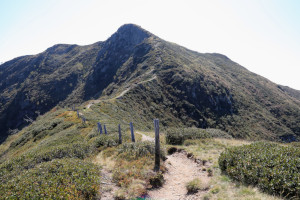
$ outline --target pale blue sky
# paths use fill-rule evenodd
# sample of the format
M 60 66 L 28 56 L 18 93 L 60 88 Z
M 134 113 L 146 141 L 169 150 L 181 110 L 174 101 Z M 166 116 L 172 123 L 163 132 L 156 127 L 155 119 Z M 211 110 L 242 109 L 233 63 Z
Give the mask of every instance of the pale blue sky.
M 55 44 L 60 43 L 78 44 L 83 45 L 105 40 L 123 24 L 128 23 L 135 23 L 162 38 L 202 53 L 211 52 L 223 53 L 236 62 L 242 65 L 251 71 L 261 75 L 276 83 L 287 85 L 300 91 L 300 0 L 181 0 L 151 0 L 147 1 L 141 0 L 68 0 L 0 0 L 0 62 L 7 61 L 18 56 L 36 54 Z

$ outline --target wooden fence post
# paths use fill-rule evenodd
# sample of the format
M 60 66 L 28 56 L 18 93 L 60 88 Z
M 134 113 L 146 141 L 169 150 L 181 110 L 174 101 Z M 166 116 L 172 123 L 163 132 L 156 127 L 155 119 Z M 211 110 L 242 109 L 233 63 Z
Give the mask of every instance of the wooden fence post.
M 104 125 L 104 130 L 106 136 L 107 134 L 107 132 L 106 125 Z
M 135 142 L 135 139 L 133 126 L 132 122 L 130 122 L 130 126 L 131 134 L 132 142 Z
M 77 114 L 78 118 L 80 118 L 79 111 L 77 109 Z
M 100 136 L 103 132 L 102 131 L 102 127 L 100 122 L 97 123 L 98 128 L 98 132 L 100 132 Z
M 122 140 L 121 129 L 121 125 L 119 123 L 118 127 L 119 131 L 119 144 L 122 144 Z
M 160 167 L 160 147 L 159 130 L 159 121 L 158 119 L 154 119 L 154 123 L 155 135 L 155 162 L 154 171 L 159 171 Z

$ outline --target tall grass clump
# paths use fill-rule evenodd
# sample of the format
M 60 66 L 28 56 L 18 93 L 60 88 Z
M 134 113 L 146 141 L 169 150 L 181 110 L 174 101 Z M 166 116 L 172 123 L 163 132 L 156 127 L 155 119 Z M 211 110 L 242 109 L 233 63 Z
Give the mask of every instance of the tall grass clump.
M 153 142 L 141 142 L 137 143 L 125 143 L 121 145 L 118 149 L 118 153 L 119 157 L 124 158 L 125 158 L 128 160 L 134 160 L 138 159 L 142 157 L 153 156 L 155 153 L 155 146 Z M 162 147 L 161 149 L 161 157 L 164 158 L 166 154 L 164 149 Z
M 220 169 L 230 177 L 241 182 L 259 187 L 263 191 L 274 194 L 293 199 L 300 199 L 300 148 L 282 146 L 278 144 L 263 142 L 258 142 L 250 145 L 245 145 L 237 147 L 232 147 L 225 150 L 219 157 L 219 163 Z

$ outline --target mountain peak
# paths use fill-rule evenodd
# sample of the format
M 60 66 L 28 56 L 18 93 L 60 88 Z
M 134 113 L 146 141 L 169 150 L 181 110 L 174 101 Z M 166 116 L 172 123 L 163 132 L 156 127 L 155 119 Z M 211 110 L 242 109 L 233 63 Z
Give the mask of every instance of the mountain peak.
M 150 37 L 152 34 L 141 27 L 137 25 L 133 24 L 124 24 L 118 29 L 116 33 L 111 36 L 111 39 L 115 39 L 124 40 L 131 44 L 136 45 L 140 43 L 146 38 Z

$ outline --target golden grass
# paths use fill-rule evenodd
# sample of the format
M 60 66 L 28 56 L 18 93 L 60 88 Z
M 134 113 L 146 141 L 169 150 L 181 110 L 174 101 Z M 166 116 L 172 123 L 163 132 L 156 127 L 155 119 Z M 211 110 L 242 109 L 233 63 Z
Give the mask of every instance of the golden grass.
M 101 152 L 92 159 L 92 162 L 97 165 L 102 166 L 103 166 L 108 169 L 113 169 L 115 165 L 115 161 L 116 162 L 112 157 L 108 157 L 104 155 L 105 152 L 103 151 Z

